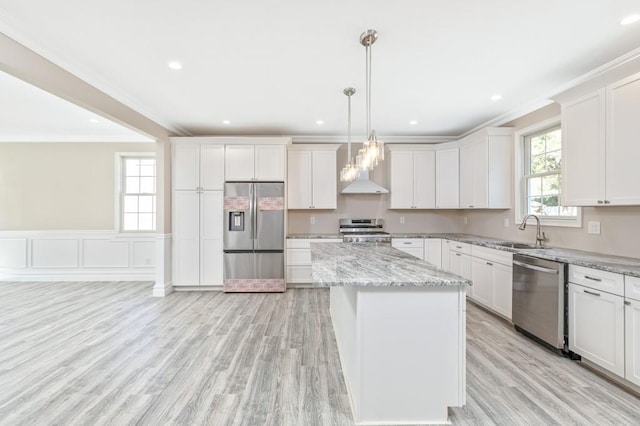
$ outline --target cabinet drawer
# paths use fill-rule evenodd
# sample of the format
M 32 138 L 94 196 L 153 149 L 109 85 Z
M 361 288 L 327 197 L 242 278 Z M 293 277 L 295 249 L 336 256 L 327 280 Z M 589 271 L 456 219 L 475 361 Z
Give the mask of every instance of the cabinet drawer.
M 309 249 L 310 247 L 310 240 L 308 239 L 287 239 L 286 242 L 286 247 L 289 248 L 296 248 L 305 249 L 303 248 Z
M 487 260 L 491 262 L 499 263 L 503 265 L 511 267 L 512 266 L 513 254 L 510 252 L 488 248 L 486 247 L 472 245 L 471 249 L 471 253 L 473 257 L 481 258 Z
M 301 239 L 291 238 L 286 240 L 286 248 L 300 248 L 305 249 L 303 248 L 309 249 L 311 243 L 340 243 L 344 241 L 339 238 L 328 238 L 306 239 L 307 238 Z
M 640 278 L 636 277 L 629 276 L 625 276 L 625 294 L 626 298 L 640 301 Z
M 569 282 L 582 285 L 586 287 L 620 296 L 624 296 L 624 276 L 620 274 L 574 265 L 569 265 Z
M 286 260 L 287 265 L 304 265 L 311 266 L 311 249 L 287 249 L 287 262 Z
M 287 266 L 286 271 L 286 279 L 288 283 L 299 283 L 308 284 L 313 282 L 312 275 L 312 267 L 307 265 L 308 266 Z
M 451 241 L 449 245 L 451 251 L 453 251 L 465 254 L 471 254 L 471 245 L 467 243 L 463 243 L 455 241 Z
M 424 244 L 424 238 L 392 238 L 392 247 L 399 248 L 423 248 Z

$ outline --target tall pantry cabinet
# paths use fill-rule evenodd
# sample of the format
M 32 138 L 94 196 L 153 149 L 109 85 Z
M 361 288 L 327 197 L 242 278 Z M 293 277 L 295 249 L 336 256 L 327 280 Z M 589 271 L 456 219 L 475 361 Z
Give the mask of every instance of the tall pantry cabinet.
M 172 216 L 173 227 L 172 231 L 173 247 L 172 257 L 173 267 L 173 285 L 177 287 L 206 286 L 221 286 L 223 281 L 223 237 L 222 233 L 223 211 L 224 171 L 225 145 L 210 145 L 190 143 L 177 143 L 172 146 L 173 150 L 172 185 L 173 183 Z

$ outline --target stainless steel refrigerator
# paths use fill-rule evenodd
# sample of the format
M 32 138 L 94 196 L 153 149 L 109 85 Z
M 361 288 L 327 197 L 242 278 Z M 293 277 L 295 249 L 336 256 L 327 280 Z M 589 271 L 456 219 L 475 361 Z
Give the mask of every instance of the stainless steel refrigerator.
M 284 182 L 226 182 L 224 194 L 224 283 L 223 288 L 225 292 L 283 292 L 286 288 L 284 274 Z

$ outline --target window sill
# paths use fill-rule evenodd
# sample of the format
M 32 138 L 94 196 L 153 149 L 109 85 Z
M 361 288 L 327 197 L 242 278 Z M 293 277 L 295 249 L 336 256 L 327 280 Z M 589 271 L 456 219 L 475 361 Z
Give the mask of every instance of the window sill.
M 581 213 L 574 219 L 560 219 L 546 218 L 542 216 L 539 216 L 541 226 L 550 227 L 561 227 L 582 228 L 582 222 Z M 535 226 L 537 224 L 535 220 L 531 218 L 527 220 L 527 225 L 531 225 Z M 516 217 L 516 225 L 521 225 L 523 217 Z

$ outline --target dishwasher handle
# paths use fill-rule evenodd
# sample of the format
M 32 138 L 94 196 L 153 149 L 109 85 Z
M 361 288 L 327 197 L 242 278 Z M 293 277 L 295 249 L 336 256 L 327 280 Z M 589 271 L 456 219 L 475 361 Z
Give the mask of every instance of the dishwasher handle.
M 537 271 L 546 273 L 555 274 L 559 274 L 559 271 L 555 269 L 552 269 L 529 264 L 514 260 L 513 259 L 513 264 L 518 266 Z

